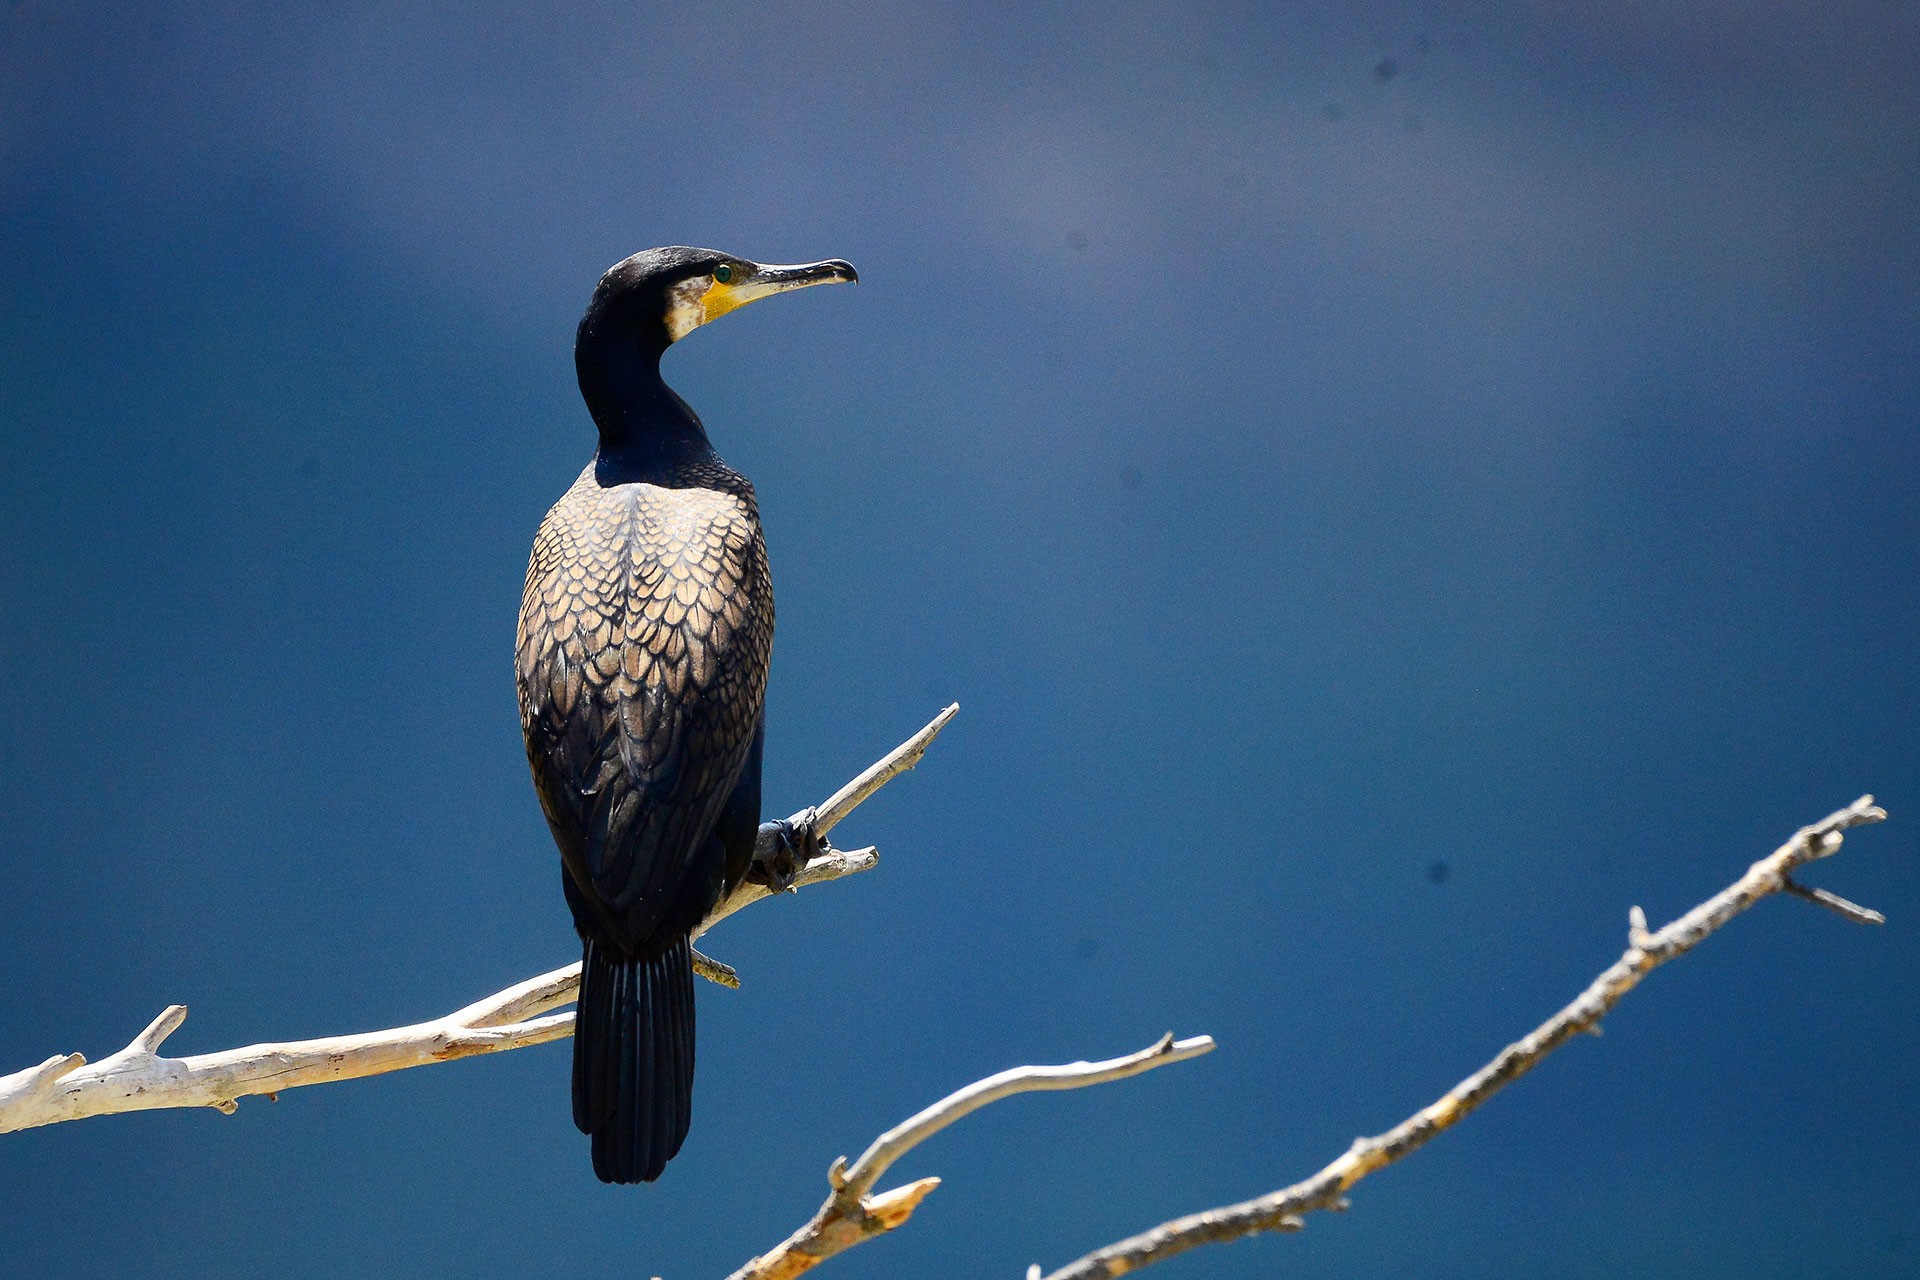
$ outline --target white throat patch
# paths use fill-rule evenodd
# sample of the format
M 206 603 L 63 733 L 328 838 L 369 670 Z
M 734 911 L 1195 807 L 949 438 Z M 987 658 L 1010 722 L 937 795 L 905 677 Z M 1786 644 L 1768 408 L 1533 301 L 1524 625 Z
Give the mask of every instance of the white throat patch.
M 681 281 L 671 286 L 667 292 L 666 327 L 672 341 L 677 341 L 707 321 L 705 298 L 713 283 L 710 276 L 696 276 Z

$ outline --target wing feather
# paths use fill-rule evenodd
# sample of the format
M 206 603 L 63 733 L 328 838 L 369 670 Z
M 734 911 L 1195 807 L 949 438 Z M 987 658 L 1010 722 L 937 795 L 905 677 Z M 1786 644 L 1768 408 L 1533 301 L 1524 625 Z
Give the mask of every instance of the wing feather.
M 590 468 L 544 520 L 528 567 L 516 656 L 523 729 L 537 789 L 576 893 L 569 898 L 587 909 L 580 926 L 634 951 L 692 926 L 709 907 L 720 870 L 697 865 L 712 852 L 710 836 L 749 753 L 763 706 L 772 630 L 772 597 L 751 489 L 667 488 L 645 483 L 600 487 Z

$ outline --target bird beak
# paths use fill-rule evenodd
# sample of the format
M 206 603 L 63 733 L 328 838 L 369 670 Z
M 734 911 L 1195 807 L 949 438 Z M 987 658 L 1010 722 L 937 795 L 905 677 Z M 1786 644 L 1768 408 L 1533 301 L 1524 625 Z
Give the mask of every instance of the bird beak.
M 703 296 L 704 320 L 709 321 L 756 300 L 774 294 L 822 284 L 858 283 L 858 275 L 853 265 L 844 260 L 833 259 L 813 263 L 793 265 L 754 265 L 750 273 L 727 283 L 714 282 Z

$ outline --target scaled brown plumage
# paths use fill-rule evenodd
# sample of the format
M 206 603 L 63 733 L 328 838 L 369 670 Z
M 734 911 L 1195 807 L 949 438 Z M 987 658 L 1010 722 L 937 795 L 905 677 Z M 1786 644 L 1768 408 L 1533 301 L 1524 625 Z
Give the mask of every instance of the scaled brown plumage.
M 698 855 L 748 757 L 764 702 L 774 623 L 773 594 L 752 485 L 715 461 L 656 475 L 652 481 L 604 486 L 590 465 L 542 522 L 530 562 L 520 618 L 517 663 L 524 731 L 540 800 L 558 839 L 567 878 L 612 942 L 638 953 L 658 948 L 661 933 L 691 931 L 724 890 L 723 866 L 698 866 Z M 711 885 L 682 883 L 696 868 Z

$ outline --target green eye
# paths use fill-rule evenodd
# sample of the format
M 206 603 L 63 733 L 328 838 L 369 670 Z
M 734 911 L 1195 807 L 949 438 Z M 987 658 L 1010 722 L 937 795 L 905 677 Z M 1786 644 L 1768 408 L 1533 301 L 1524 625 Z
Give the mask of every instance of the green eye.
M 731 266 L 726 264 L 721 264 L 714 269 L 712 274 L 715 281 L 724 284 L 729 283 L 734 275 Z

